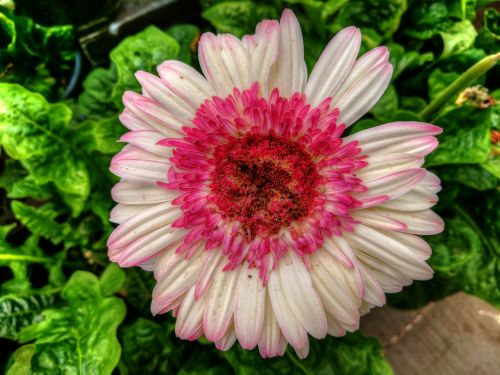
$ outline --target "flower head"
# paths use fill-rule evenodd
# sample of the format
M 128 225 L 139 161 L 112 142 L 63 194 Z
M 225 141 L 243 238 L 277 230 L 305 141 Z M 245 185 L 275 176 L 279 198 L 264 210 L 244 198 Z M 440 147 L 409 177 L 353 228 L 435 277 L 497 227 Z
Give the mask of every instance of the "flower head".
M 109 258 L 124 267 L 137 266 L 153 271 L 156 280 L 151 309 L 154 314 L 172 311 L 176 317 L 176 335 L 192 341 L 203 334 L 224 351 L 237 340 L 246 350 L 258 346 L 263 357 L 282 355 L 288 342 L 302 358 L 308 354 L 308 334 L 314 337 L 339 336 L 358 328 L 360 315 L 385 303 L 385 292 L 397 292 L 413 281 L 432 278 L 432 270 L 425 262 L 432 250 L 418 235 L 439 233 L 444 226 L 440 218 L 428 209 L 436 203 L 441 181 L 422 167 L 424 157 L 438 145 L 434 136 L 442 131 L 436 126 L 415 122 L 393 122 L 343 137 L 344 131 L 378 102 L 393 74 L 386 47 L 375 48 L 357 59 L 362 35 L 355 26 L 341 30 L 329 43 L 307 80 L 301 31 L 293 12 L 285 10 L 279 22 L 266 20 L 257 25 L 256 33 L 240 40 L 231 35 L 203 34 L 199 44 L 199 59 L 204 76 L 182 62 L 166 61 L 157 68 L 160 78 L 144 72 L 136 73 L 143 89 L 142 95 L 130 92 L 124 94 L 125 109 L 120 119 L 130 131 L 120 139 L 129 144 L 112 160 L 111 171 L 123 179 L 113 188 L 113 197 L 118 203 L 111 213 L 111 220 L 120 224 L 108 240 Z

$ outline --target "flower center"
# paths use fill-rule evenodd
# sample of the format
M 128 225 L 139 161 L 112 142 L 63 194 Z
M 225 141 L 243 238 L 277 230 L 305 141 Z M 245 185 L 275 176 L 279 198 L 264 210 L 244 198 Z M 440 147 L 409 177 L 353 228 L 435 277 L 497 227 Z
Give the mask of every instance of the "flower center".
M 211 199 L 216 205 L 222 215 L 239 221 L 244 231 L 252 238 L 258 235 L 268 235 L 277 233 L 281 228 L 286 227 L 292 222 L 299 220 L 312 212 L 317 194 L 317 188 L 321 179 L 311 158 L 300 144 L 274 135 L 247 135 L 223 145 L 216 147 L 214 155 L 215 168 L 213 169 L 211 189 L 213 193 Z

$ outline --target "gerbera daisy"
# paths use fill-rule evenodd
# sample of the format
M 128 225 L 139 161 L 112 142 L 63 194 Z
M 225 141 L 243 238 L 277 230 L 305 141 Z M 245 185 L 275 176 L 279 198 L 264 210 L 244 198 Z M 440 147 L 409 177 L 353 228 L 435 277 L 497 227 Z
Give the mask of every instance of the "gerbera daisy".
M 110 219 L 119 225 L 108 240 L 109 258 L 123 267 L 138 266 L 154 272 L 157 283 L 153 293 L 151 311 L 156 314 L 174 311 L 177 337 L 193 341 L 203 334 L 221 350 L 229 349 L 237 339 L 244 349 L 258 347 L 263 358 L 283 355 L 288 342 L 302 358 L 309 350 L 308 334 L 316 338 L 358 330 L 360 315 L 385 303 L 385 292 L 397 292 L 413 281 L 432 278 L 432 270 L 425 262 L 432 250 L 418 235 L 436 234 L 443 229 L 443 221 L 428 208 L 436 204 L 441 181 L 422 167 L 424 157 L 439 144 L 434 136 L 442 131 L 437 126 L 416 122 L 393 122 L 343 137 L 344 130 L 366 113 L 381 97 L 391 78 L 392 70 L 386 47 L 378 47 L 357 58 L 362 37 L 357 27 L 346 27 L 330 41 L 307 79 L 300 25 L 292 12 L 285 9 L 280 21 L 266 20 L 257 25 L 255 34 L 239 39 L 231 35 L 204 33 L 199 41 L 199 58 L 203 75 L 179 61 L 166 61 L 157 68 L 160 77 L 144 72 L 136 73 L 143 93 L 125 92 L 121 122 L 130 130 L 120 140 L 129 143 L 112 160 L 111 171 L 122 179 L 111 191 L 116 204 Z

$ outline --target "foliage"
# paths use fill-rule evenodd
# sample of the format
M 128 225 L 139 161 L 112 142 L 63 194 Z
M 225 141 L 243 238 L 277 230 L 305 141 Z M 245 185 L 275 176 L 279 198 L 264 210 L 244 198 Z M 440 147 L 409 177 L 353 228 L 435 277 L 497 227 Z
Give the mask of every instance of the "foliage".
M 78 22 L 59 9 L 50 14 L 37 14 L 27 1 L 19 0 L 15 11 L 12 2 L 0 2 L 10 8 L 0 6 L 0 198 L 0 339 L 9 341 L 11 350 L 0 358 L 0 369 L 9 374 L 108 374 L 113 373 L 200 374 L 392 374 L 376 339 L 357 334 L 311 342 L 311 355 L 301 362 L 289 348 L 284 357 L 263 361 L 256 350 L 246 351 L 236 347 L 221 353 L 205 341 L 179 342 L 173 331 L 173 320 L 168 316 L 152 317 L 149 308 L 154 279 L 151 273 L 136 269 L 123 270 L 107 262 L 106 241 L 112 227 L 107 218 L 113 205 L 109 191 L 116 180 L 108 171 L 110 159 L 122 146 L 117 141 L 125 131 L 118 121 L 123 91 L 140 89 L 134 75 L 137 70 L 154 71 L 159 62 L 176 58 L 198 68 L 196 52 L 200 29 L 194 24 L 174 24 L 163 30 L 153 25 L 123 40 L 109 52 L 111 64 L 87 71 L 68 100 L 61 100 L 71 78 L 76 48 L 73 25 L 42 24 L 38 22 Z M 305 57 L 309 72 L 332 34 L 351 23 L 363 29 L 362 52 L 384 43 L 390 50 L 394 73 L 392 82 L 380 101 L 350 132 L 397 120 L 431 121 L 443 128 L 439 147 L 427 160 L 427 165 L 444 183 L 437 209 L 445 220 L 446 229 L 442 234 L 428 237 L 434 251 L 430 263 L 436 272 L 433 281 L 419 282 L 388 299 L 393 306 L 417 307 L 460 290 L 474 294 L 500 308 L 500 147 L 497 133 L 500 129 L 500 105 L 480 106 L 471 99 L 459 106 L 453 96 L 433 118 L 422 119 L 420 112 L 477 61 L 500 50 L 499 13 L 487 0 L 354 0 L 201 0 L 202 14 L 190 18 L 200 20 L 200 28 L 240 35 L 251 33 L 262 18 L 278 18 L 283 8 L 291 8 L 298 15 L 305 38 Z M 489 88 L 491 97 L 499 103 L 498 66 L 469 84 Z

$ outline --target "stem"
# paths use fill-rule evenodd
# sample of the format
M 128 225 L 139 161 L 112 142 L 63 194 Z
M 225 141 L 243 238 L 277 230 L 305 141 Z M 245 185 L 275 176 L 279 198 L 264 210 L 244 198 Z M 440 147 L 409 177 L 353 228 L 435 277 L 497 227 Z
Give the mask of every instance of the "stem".
M 495 66 L 498 60 L 500 60 L 500 53 L 496 53 L 485 57 L 467 70 L 452 83 L 435 99 L 426 106 L 418 115 L 423 121 L 429 121 L 435 113 L 439 111 L 450 99 L 458 94 L 466 88 L 473 81 L 485 73 L 490 69 Z

